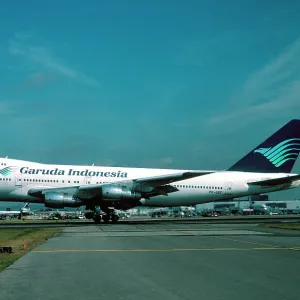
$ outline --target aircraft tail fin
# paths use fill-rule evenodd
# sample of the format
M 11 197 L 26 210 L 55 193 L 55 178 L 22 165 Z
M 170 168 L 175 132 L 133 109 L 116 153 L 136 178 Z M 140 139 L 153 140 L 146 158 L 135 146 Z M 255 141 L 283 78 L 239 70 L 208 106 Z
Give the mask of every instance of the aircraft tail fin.
M 228 171 L 259 172 L 260 173 L 290 173 L 300 152 L 300 120 L 294 119 L 289 122 L 284 126 L 250 152 L 240 160 L 228 169 Z
M 29 211 L 30 210 L 29 206 L 29 202 L 24 203 L 26 204 L 20 209 L 23 211 Z

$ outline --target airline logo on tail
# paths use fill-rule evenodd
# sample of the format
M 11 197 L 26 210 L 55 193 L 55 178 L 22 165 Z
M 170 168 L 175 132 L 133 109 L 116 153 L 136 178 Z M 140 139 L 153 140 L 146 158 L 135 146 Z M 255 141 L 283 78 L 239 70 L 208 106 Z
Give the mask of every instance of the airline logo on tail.
M 298 138 L 292 138 L 294 139 L 289 139 L 282 142 L 273 147 L 267 148 L 261 148 L 254 150 L 254 153 L 259 153 L 261 154 L 272 163 L 275 167 L 279 167 L 285 163 L 286 162 L 292 160 L 296 160 L 299 154 L 300 148 L 300 139 Z
M 4 177 L 9 176 L 12 172 L 18 168 L 19 167 L 6 167 L 0 170 L 0 174 L 4 176 Z

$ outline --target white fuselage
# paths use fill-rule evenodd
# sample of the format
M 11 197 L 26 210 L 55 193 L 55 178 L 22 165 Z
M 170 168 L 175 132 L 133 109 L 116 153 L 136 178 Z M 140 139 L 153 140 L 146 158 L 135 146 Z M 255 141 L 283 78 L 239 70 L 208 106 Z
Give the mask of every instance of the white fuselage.
M 3 158 L 0 161 L 0 201 L 13 201 L 43 203 L 40 199 L 27 195 L 29 189 L 40 187 L 76 187 L 82 185 L 107 183 L 146 177 L 170 174 L 175 174 L 184 170 L 164 169 L 127 168 L 92 166 L 58 165 L 43 164 L 11 159 Z M 274 187 L 249 186 L 246 182 L 277 178 L 291 175 L 293 174 L 273 173 L 258 173 L 218 171 L 214 173 L 172 183 L 179 191 L 168 194 L 168 196 L 156 196 L 149 199 L 142 199 L 141 204 L 148 206 L 177 206 L 192 205 L 256 194 L 267 193 L 292 188 L 299 186 L 300 180 L 291 184 L 278 185 Z M 2 175 L 1 170 L 7 167 L 11 167 L 13 171 Z
M 0 211 L 0 216 L 5 215 L 11 215 L 9 216 L 13 215 L 17 215 L 21 213 L 21 211 Z

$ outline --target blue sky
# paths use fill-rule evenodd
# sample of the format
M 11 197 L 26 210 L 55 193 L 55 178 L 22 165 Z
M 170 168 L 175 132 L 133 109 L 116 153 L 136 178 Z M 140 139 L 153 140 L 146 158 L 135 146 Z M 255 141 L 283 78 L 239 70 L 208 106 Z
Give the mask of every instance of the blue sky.
M 0 115 L 2 126 L 0 156 L 50 163 L 86 164 L 195 169 L 223 169 L 228 167 L 289 120 L 300 117 L 300 34 L 300 1 L 177 1 L 173 0 L 131 1 L 69 0 L 37 1 L 10 0 L 0 8 Z M 272 199 L 300 197 L 299 190 L 271 195 Z M 299 161 L 294 168 L 294 172 L 300 172 Z

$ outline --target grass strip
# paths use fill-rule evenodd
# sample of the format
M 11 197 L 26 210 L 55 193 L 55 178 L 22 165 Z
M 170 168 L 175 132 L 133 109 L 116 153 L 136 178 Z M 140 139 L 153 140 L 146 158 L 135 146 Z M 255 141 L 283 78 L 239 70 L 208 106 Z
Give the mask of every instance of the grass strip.
M 24 229 L 0 229 L 0 246 L 12 247 L 13 253 L 9 254 L 5 253 L 0 253 L 0 272 L 2 271 L 22 256 L 46 241 L 62 230 L 61 228 L 42 229 L 38 228 L 28 228 Z

